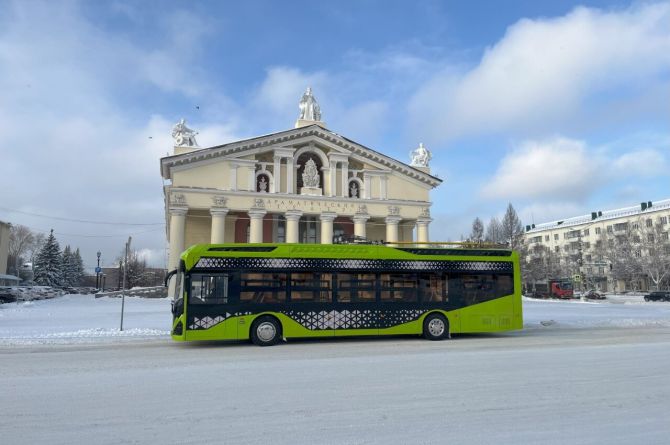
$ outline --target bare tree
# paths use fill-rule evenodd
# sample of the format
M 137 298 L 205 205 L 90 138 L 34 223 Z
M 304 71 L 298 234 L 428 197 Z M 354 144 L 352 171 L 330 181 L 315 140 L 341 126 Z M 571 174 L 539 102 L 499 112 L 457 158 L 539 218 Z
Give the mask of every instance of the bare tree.
M 470 235 L 470 240 L 477 243 L 481 243 L 484 239 L 484 225 L 482 221 L 479 217 L 476 217 L 472 224 L 472 231 Z
M 637 259 L 641 272 L 646 275 L 653 284 L 655 289 L 659 290 L 661 285 L 670 275 L 670 241 L 668 238 L 668 231 L 664 230 L 663 226 L 658 220 L 655 225 L 651 219 L 638 220 L 636 233 L 637 237 L 634 237 L 634 242 L 637 241 L 635 255 L 639 252 L 640 256 Z
M 523 226 L 514 208 L 511 203 L 509 203 L 501 224 L 502 236 L 505 242 L 513 249 L 519 249 L 523 242 L 524 237 Z
M 12 225 L 10 229 L 8 263 L 12 268 L 14 275 L 19 276 L 20 266 L 26 259 L 28 252 L 35 249 L 35 243 L 36 239 L 35 235 L 28 227 L 21 225 Z
M 502 232 L 502 227 L 499 221 L 496 217 L 492 217 L 486 229 L 485 241 L 492 243 L 500 244 L 504 243 L 504 238 Z

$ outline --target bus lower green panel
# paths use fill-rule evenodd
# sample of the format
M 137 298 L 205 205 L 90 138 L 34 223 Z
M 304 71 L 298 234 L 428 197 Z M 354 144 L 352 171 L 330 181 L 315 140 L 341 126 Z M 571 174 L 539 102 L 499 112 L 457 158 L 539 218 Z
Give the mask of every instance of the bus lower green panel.
M 522 328 L 521 310 L 515 308 L 521 304 L 519 296 L 510 295 L 505 297 L 463 308 L 457 311 L 460 317 L 461 325 L 460 333 L 495 332 L 518 329 Z
M 237 319 L 233 317 L 217 324 L 208 329 L 186 330 L 185 333 L 184 339 L 188 341 L 211 340 L 233 340 L 237 339 Z

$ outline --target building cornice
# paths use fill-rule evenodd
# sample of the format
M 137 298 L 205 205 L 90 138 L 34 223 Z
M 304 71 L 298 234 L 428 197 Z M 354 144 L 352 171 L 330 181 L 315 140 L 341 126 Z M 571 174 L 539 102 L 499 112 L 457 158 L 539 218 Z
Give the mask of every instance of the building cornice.
M 550 230 L 564 229 L 570 227 L 580 226 L 588 224 L 594 224 L 605 221 L 623 218 L 648 215 L 653 214 L 659 211 L 670 209 L 670 199 L 663 200 L 652 202 L 652 206 L 642 210 L 641 205 L 627 207 L 618 209 L 594 212 L 597 216 L 593 218 L 592 214 L 582 215 L 561 220 L 538 224 L 529 230 L 525 232 L 527 235 L 544 232 Z

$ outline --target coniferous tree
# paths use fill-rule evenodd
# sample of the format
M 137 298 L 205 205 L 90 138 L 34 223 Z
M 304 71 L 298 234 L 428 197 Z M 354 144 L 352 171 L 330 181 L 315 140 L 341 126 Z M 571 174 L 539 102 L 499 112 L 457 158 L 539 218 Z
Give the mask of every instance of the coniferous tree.
M 61 272 L 62 276 L 61 283 L 62 286 L 73 286 L 74 277 L 73 276 L 73 255 L 71 249 L 68 244 L 63 251 L 62 256 L 62 267 Z
M 85 273 L 83 261 L 80 252 L 79 248 L 77 248 L 73 255 L 73 267 L 74 285 L 77 286 L 81 285 Z
M 62 258 L 58 242 L 53 234 L 53 229 L 50 234 L 41 250 L 39 252 L 35 260 L 35 274 L 34 279 L 37 284 L 48 286 L 57 286 L 61 285 L 62 279 Z

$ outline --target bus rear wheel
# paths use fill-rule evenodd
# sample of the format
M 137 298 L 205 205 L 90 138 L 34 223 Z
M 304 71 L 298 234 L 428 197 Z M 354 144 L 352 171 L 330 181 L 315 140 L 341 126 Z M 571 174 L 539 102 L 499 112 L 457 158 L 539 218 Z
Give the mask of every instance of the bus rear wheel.
M 447 338 L 449 334 L 448 323 L 447 319 L 441 314 L 435 313 L 429 315 L 424 319 L 423 331 L 424 337 L 429 340 L 435 341 L 440 340 Z
M 251 339 L 254 344 L 260 346 L 271 346 L 277 344 L 282 337 L 282 332 L 281 325 L 275 317 L 267 316 L 261 316 L 252 324 L 251 333 Z

